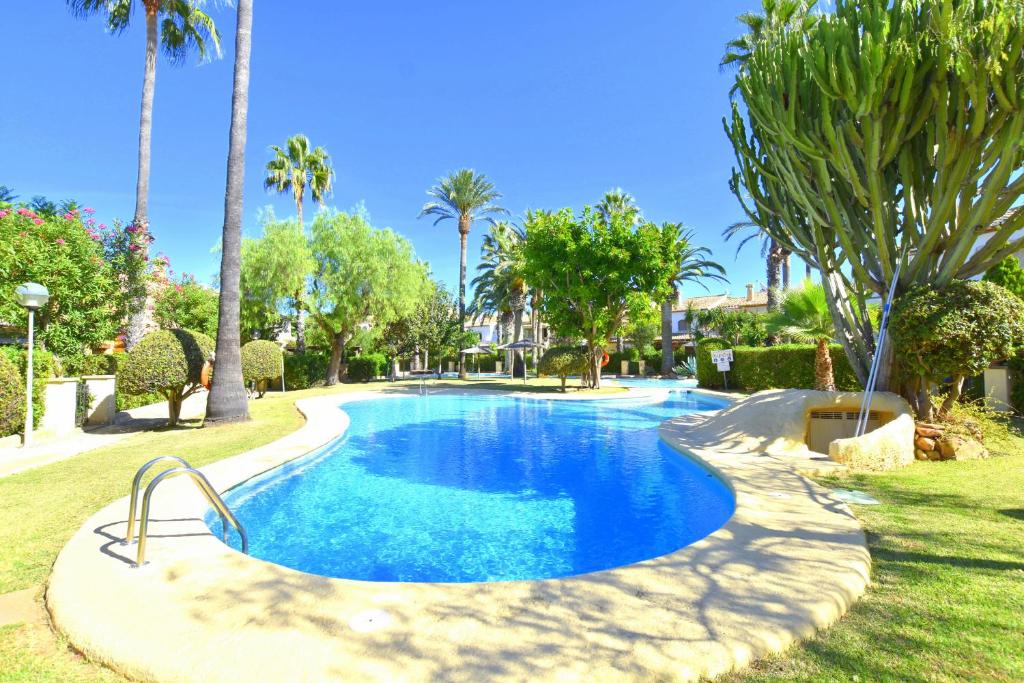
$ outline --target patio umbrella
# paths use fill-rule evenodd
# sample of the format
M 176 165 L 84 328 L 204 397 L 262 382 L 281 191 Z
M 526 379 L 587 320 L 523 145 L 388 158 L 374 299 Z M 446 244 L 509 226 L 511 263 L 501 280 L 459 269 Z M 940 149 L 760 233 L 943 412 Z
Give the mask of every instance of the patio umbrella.
M 479 346 L 474 346 L 460 351 L 461 354 L 473 355 L 474 357 L 480 354 L 490 354 L 492 350 Z M 478 359 L 474 358 L 474 360 L 477 366 L 477 370 L 478 378 L 480 375 Z
M 539 346 L 532 341 L 525 339 L 524 339 L 497 347 L 503 350 L 516 350 L 533 348 Z M 525 362 L 524 360 L 523 374 L 524 384 L 527 382 L 527 376 L 525 366 Z

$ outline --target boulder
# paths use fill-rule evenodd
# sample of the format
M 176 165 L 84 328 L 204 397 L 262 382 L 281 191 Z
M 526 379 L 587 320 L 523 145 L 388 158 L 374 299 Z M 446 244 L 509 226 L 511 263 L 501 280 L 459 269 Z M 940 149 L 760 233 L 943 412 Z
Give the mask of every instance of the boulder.
M 916 428 L 916 434 L 919 436 L 933 439 L 941 437 L 943 433 L 941 429 L 935 427 L 930 425 L 918 424 Z
M 925 436 L 918 436 L 915 440 L 916 447 L 926 452 L 935 450 L 936 446 L 936 440 Z
M 924 451 L 919 448 L 915 448 L 915 459 L 919 461 L 924 461 L 929 460 L 928 453 Z
M 941 455 L 941 460 L 974 460 L 986 458 L 990 455 L 986 448 L 977 441 L 957 435 L 949 435 L 944 437 L 937 442 L 938 451 Z

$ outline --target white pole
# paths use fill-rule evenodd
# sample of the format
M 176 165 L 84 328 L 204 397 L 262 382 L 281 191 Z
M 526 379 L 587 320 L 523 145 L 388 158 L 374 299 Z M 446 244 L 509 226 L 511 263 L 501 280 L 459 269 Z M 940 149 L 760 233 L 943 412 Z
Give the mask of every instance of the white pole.
M 865 433 L 870 413 L 870 408 L 877 379 L 878 370 L 887 335 L 887 326 L 895 291 L 900 275 L 903 261 L 908 252 L 905 247 L 896 266 L 883 308 L 876 347 L 863 397 L 860 411 L 855 429 L 855 436 L 860 436 Z
M 285 369 L 284 352 L 282 349 L 282 361 L 281 366 L 282 370 L 281 381 L 281 392 L 284 393 L 286 392 L 285 381 Z
M 34 308 L 28 308 L 28 342 L 27 365 L 26 371 L 27 379 L 26 404 L 26 415 L 23 448 L 29 448 L 32 444 L 33 422 L 33 357 L 34 335 Z

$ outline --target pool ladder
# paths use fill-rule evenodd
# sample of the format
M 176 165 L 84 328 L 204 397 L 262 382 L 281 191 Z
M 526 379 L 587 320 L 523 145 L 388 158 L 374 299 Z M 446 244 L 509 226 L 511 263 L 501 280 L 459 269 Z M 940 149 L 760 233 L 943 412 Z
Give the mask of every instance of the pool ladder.
M 177 476 L 186 475 L 193 481 L 206 498 L 212 508 L 219 514 L 222 524 L 222 538 L 226 543 L 228 539 L 228 524 L 234 527 L 241 538 L 242 552 L 248 554 L 248 542 L 245 530 L 212 486 L 207 478 L 183 459 L 176 456 L 165 455 L 153 459 L 143 465 L 136 473 L 132 483 L 126 536 L 121 545 L 129 545 L 133 543 L 138 495 L 143 476 L 152 466 L 165 461 L 174 461 L 181 465 L 164 471 L 153 478 L 145 489 L 140 517 L 137 554 L 135 568 L 145 564 L 145 555 L 151 499 L 156 487 L 163 481 Z

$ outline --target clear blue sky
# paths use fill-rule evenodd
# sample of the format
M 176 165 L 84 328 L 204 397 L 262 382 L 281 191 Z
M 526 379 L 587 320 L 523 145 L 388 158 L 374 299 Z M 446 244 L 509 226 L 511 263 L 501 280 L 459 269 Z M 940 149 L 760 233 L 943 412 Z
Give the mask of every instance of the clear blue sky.
M 456 226 L 416 219 L 427 189 L 442 174 L 467 165 L 486 174 L 504 195 L 503 204 L 518 216 L 528 208 L 582 207 L 618 185 L 633 194 L 649 219 L 683 221 L 728 269 L 733 293 L 766 277 L 756 244 L 748 245 L 736 261 L 734 243 L 723 244 L 721 230 L 743 216 L 726 186 L 733 158 L 720 121 L 729 109 L 730 74 L 717 69 L 724 43 L 740 30 L 734 16 L 758 6 L 757 0 L 719 0 L 714 2 L 579 0 L 494 3 L 473 1 L 356 3 L 321 0 L 302 3 L 260 0 L 255 3 L 245 202 L 245 232 L 255 235 L 260 207 L 273 204 L 278 216 L 294 214 L 291 199 L 266 194 L 261 184 L 269 147 L 300 131 L 330 151 L 338 174 L 332 204 L 344 210 L 363 200 L 375 225 L 401 231 L 449 287 L 457 284 L 458 244 Z M 0 100 L 0 185 L 12 186 L 24 200 L 41 193 L 55 199 L 71 197 L 96 208 L 99 219 L 130 218 L 134 208 L 139 103 L 145 34 L 141 23 L 121 36 L 108 36 L 100 19 L 75 20 L 61 1 L 4 3 L 0 16 L 6 29 L 0 47 L 6 92 Z M 223 36 L 224 59 L 175 67 L 161 59 L 156 82 L 150 215 L 157 250 L 168 254 L 175 268 L 211 282 L 219 261 L 211 252 L 221 233 L 233 57 L 234 9 L 222 6 L 211 10 Z M 470 238 L 470 271 L 475 267 L 484 224 Z

